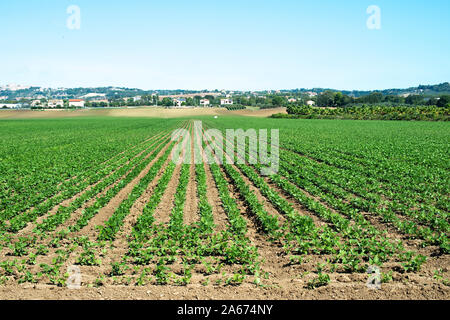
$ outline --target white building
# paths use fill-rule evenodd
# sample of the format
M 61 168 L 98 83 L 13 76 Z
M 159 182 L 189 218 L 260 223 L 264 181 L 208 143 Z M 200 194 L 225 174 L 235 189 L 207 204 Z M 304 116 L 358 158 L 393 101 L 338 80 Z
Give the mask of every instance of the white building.
M 84 108 L 85 106 L 85 101 L 81 99 L 70 99 L 69 102 L 69 107 L 79 107 Z
M 181 107 L 183 103 L 186 103 L 186 99 L 182 98 L 177 98 L 179 99 L 174 99 L 174 105 L 177 107 Z
M 233 105 L 233 100 L 231 99 L 221 99 L 220 102 L 221 100 L 221 105 Z
M 33 100 L 31 103 L 31 107 L 35 107 L 41 105 L 41 100 Z
M 312 100 L 308 100 L 307 103 L 308 106 L 314 106 L 315 104 L 316 103 Z
M 59 99 L 52 99 L 54 100 L 49 100 L 48 103 L 48 108 L 60 108 L 64 107 L 64 101 Z
M 202 106 L 206 106 L 210 105 L 210 101 L 207 99 L 201 99 L 200 101 L 200 105 Z

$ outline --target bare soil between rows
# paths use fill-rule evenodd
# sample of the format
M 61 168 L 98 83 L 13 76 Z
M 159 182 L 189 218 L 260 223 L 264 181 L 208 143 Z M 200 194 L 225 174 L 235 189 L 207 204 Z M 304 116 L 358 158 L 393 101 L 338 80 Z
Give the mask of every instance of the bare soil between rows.
M 87 288 L 75 289 L 59 288 L 42 285 L 33 285 L 27 284 L 0 288 L 0 298 L 4 300 L 436 300 L 449 299 L 450 289 L 440 284 L 433 284 L 419 285 L 412 283 L 400 283 L 384 284 L 380 290 L 368 289 L 364 283 L 344 282 L 332 282 L 326 287 L 322 287 L 314 290 L 303 289 L 301 279 L 292 279 L 291 283 L 282 287 L 271 287 L 261 288 L 247 283 L 239 287 L 209 286 L 203 286 L 199 284 L 194 284 L 183 287 L 170 285 L 162 286 L 146 286 L 142 287 L 112 286 L 97 288 Z

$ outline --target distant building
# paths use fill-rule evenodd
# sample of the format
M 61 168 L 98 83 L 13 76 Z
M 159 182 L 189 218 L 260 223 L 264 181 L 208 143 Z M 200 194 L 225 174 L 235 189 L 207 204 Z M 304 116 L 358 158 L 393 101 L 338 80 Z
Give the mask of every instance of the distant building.
M 136 96 L 134 97 L 133 98 L 133 102 L 136 102 L 141 100 L 143 98 L 140 96 Z
M 289 101 L 287 102 L 292 103 L 297 102 L 297 99 L 293 98 L 291 98 L 287 100 Z
M 35 107 L 41 105 L 41 100 L 33 100 L 31 103 L 31 107 Z
M 174 105 L 177 107 L 181 107 L 183 103 L 186 103 L 186 99 L 182 98 L 176 98 L 178 99 L 174 99 Z
M 222 105 L 233 105 L 233 100 L 231 99 L 222 99 L 220 100 L 221 104 Z
M 60 108 L 64 107 L 64 101 L 59 99 L 52 99 L 54 100 L 49 100 L 48 103 L 48 108 Z
M 210 101 L 207 99 L 201 99 L 200 101 L 200 105 L 202 106 L 206 106 L 210 105 Z
M 312 100 L 308 100 L 310 101 L 307 101 L 307 105 L 310 106 L 314 106 L 315 104 L 316 103 Z
M 69 102 L 69 107 L 79 107 L 84 108 L 85 106 L 85 101 L 81 99 L 70 99 Z

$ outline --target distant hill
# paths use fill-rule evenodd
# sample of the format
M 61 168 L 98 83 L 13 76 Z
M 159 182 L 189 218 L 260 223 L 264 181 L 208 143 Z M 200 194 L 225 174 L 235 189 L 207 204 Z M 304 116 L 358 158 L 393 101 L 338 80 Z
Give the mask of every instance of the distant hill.
M 28 87 L 24 89 L 12 90 L 7 87 L 0 87 L 0 97 L 7 97 L 12 100 L 18 98 L 29 98 L 33 99 L 48 98 L 79 98 L 96 94 L 103 96 L 109 99 L 125 98 L 130 97 L 156 94 L 160 96 L 179 95 L 191 95 L 207 93 L 207 90 L 148 90 L 143 90 L 135 88 L 115 87 L 81 88 L 52 88 Z M 285 90 L 277 91 L 282 94 L 315 92 L 320 93 L 328 90 L 336 92 L 339 91 L 350 96 L 359 97 L 370 94 L 374 92 L 380 92 L 384 95 L 395 95 L 416 94 L 428 96 L 437 96 L 445 94 L 450 94 L 450 82 L 434 85 L 424 85 L 403 89 L 393 89 L 364 91 L 352 90 L 354 91 L 321 88 Z M 246 91 L 234 91 L 233 94 L 238 95 L 243 94 L 248 95 L 254 92 Z M 257 95 L 272 93 L 274 91 L 258 91 Z M 216 95 L 224 91 L 215 90 L 211 92 Z
M 312 92 L 321 93 L 325 91 L 332 91 L 337 92 L 339 91 L 345 94 L 357 97 L 368 95 L 374 92 L 380 92 L 384 95 L 395 95 L 414 94 L 432 96 L 437 96 L 445 94 L 450 94 L 450 83 L 447 82 L 435 85 L 419 85 L 418 87 L 414 87 L 403 89 L 392 89 L 378 90 L 366 91 L 352 90 L 354 91 L 331 89 L 320 88 L 308 89 L 298 89 L 294 91 L 301 92 Z

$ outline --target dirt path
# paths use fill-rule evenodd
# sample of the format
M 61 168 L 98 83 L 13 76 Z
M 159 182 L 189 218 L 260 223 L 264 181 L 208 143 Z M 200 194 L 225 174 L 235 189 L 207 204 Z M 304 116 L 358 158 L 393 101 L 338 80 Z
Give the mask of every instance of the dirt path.
M 178 164 L 175 168 L 174 172 L 171 179 L 161 200 L 161 201 L 155 211 L 154 216 L 156 224 L 167 224 L 170 220 L 171 213 L 174 203 L 175 196 L 176 190 L 178 185 L 181 172 L 182 165 Z M 185 144 L 181 150 L 186 150 Z M 183 145 L 186 141 L 183 141 Z
M 190 225 L 196 222 L 200 219 L 198 212 L 198 202 L 197 189 L 196 174 L 194 158 L 194 140 L 195 139 L 191 138 L 191 145 L 189 146 L 191 149 L 191 160 L 189 177 L 189 181 L 187 186 L 186 195 L 186 201 L 184 206 L 183 213 L 184 224 Z M 193 132 L 194 132 L 193 127 L 190 132 L 192 137 L 194 137 Z
M 229 226 L 228 218 L 221 202 L 219 192 L 211 172 L 209 165 L 205 164 L 205 170 L 207 189 L 207 197 L 208 201 L 212 208 L 212 213 L 214 218 L 214 222 L 216 226 L 216 230 L 219 232 L 226 230 Z

